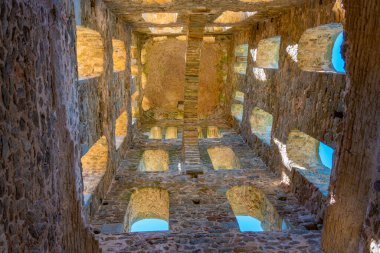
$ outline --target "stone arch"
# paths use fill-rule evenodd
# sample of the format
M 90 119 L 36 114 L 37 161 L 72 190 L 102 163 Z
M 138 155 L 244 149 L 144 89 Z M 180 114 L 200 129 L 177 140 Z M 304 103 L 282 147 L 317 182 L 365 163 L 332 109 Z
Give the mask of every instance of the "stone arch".
M 213 166 L 214 170 L 225 170 L 240 169 L 241 167 L 239 158 L 235 155 L 234 151 L 229 147 L 221 145 L 219 146 L 211 147 L 207 149 L 210 158 Z
M 151 128 L 150 132 L 149 139 L 153 139 L 160 140 L 162 139 L 162 128 L 158 126 L 155 126 Z
M 168 191 L 160 188 L 154 188 L 148 187 L 144 188 L 138 189 L 132 193 L 124 220 L 125 231 L 129 232 L 133 232 L 133 224 L 139 221 L 146 219 L 156 219 L 164 221 L 167 223 L 167 231 L 169 228 L 169 195 Z
M 271 135 L 273 120 L 273 116 L 265 111 L 257 107 L 254 107 L 251 112 L 249 121 L 250 119 L 251 132 L 264 143 L 268 145 L 270 145 L 271 139 Z
M 125 43 L 121 40 L 112 39 L 113 53 L 113 68 L 114 72 L 117 72 L 124 71 L 126 66 L 126 52 Z
M 279 65 L 279 53 L 280 49 L 281 37 L 280 36 L 276 36 L 274 37 L 268 38 L 260 40 L 258 44 L 257 52 L 256 57 L 256 63 L 257 67 L 269 69 L 278 69 Z
M 77 42 L 76 40 L 77 50 L 78 76 L 80 78 L 87 78 L 99 76 L 103 73 L 104 57 L 104 46 L 103 41 L 101 36 L 98 32 L 81 26 L 77 26 L 76 28 Z
M 343 41 L 343 28 L 342 24 L 336 23 L 331 23 L 308 29 L 302 34 L 298 44 L 298 65 L 303 71 L 320 72 L 345 73 L 344 67 L 340 66 L 344 61 L 341 54 L 341 48 Z
M 323 160 L 321 152 L 322 151 L 321 146 L 325 146 L 325 148 L 329 149 L 328 156 L 332 156 L 328 159 L 332 161 L 333 153 L 333 149 L 322 143 L 318 140 L 298 130 L 292 130 L 288 136 L 286 147 L 286 151 L 292 167 L 299 169 L 300 173 L 305 176 L 308 180 L 319 188 L 323 194 L 327 195 L 328 186 L 330 181 L 331 167 L 329 168 Z
M 222 136 L 218 127 L 214 126 L 208 126 L 207 129 L 207 138 L 221 138 Z
M 263 192 L 259 189 L 253 186 L 235 186 L 227 191 L 226 196 L 234 213 L 238 220 L 238 216 L 249 216 L 258 219 L 261 223 L 262 231 L 280 231 L 285 229 L 284 221 L 279 214 L 273 205 L 269 201 Z

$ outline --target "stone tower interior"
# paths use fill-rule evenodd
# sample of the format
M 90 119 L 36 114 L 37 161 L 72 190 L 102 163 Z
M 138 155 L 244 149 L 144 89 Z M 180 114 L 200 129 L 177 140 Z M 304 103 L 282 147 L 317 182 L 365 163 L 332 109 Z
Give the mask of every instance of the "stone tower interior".
M 0 0 L 0 252 L 234 252 L 291 253 L 319 252 L 334 253 L 380 253 L 380 2 L 376 0 L 59 0 Z

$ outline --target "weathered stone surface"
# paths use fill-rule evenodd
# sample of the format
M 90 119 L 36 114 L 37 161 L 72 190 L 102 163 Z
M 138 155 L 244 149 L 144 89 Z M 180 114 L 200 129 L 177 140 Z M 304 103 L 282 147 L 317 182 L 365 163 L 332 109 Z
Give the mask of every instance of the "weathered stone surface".
M 343 32 L 343 28 L 342 24 L 336 23 L 329 24 L 323 25 L 317 27 L 308 29 L 304 32 L 299 41 L 298 52 L 298 65 L 301 69 L 306 71 L 321 72 L 336 72 L 332 64 L 332 50 L 336 39 L 339 34 Z
M 75 27 L 73 1 L 40 1 L 6 0 L 0 2 L 0 87 L 0 136 L 1 142 L 0 179 L 0 252 L 100 252 L 97 242 L 85 226 L 81 209 L 82 193 L 80 155 L 78 94 L 76 88 L 77 77 L 75 47 Z
M 353 1 L 349 0 L 344 2 L 347 18 L 344 27 L 347 37 L 346 69 L 349 85 L 345 91 L 346 118 L 344 124 L 343 133 L 344 137 L 339 144 L 335 161 L 336 167 L 332 179 L 332 187 L 334 202 L 327 208 L 322 245 L 326 252 L 369 252 L 372 246 L 372 252 L 379 252 L 379 242 L 380 238 L 379 231 L 380 217 L 379 212 L 380 194 L 376 183 L 380 176 L 379 166 L 380 138 L 380 116 L 379 112 L 380 104 L 379 96 L 380 92 L 380 74 L 378 70 L 380 66 L 380 51 L 378 46 L 380 35 L 380 31 L 378 27 L 378 15 L 380 8 L 378 1 Z

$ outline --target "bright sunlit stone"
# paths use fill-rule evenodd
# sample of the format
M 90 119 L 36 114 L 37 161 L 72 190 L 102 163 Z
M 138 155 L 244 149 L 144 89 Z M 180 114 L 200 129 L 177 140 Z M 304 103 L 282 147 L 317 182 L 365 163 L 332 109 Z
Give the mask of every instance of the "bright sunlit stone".
M 135 221 L 131 227 L 130 232 L 145 232 L 164 231 L 168 231 L 169 229 L 169 225 L 167 221 L 160 219 L 142 219 L 144 220 Z
M 228 24 L 237 23 L 241 22 L 250 17 L 256 14 L 258 12 L 241 12 L 225 11 L 213 22 L 216 23 L 222 23 Z
M 154 34 L 177 34 L 182 32 L 183 28 L 184 27 L 149 27 L 150 31 Z
M 286 51 L 291 58 L 294 62 L 298 62 L 298 44 L 293 44 L 295 45 L 289 45 L 286 47 Z
M 155 24 L 166 24 L 175 23 L 177 20 L 178 13 L 143 13 L 142 16 L 143 19 L 147 22 Z

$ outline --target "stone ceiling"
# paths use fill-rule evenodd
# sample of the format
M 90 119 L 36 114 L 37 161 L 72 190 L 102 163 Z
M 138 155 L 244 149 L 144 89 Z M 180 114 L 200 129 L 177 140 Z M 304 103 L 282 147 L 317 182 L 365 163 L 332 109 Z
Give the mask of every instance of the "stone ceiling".
M 188 15 L 195 12 L 204 13 L 207 15 L 207 26 L 212 27 L 231 27 L 233 28 L 222 32 L 220 30 L 214 31 L 208 31 L 205 33 L 229 33 L 234 30 L 248 25 L 258 21 L 274 17 L 279 15 L 287 8 L 302 4 L 307 0 L 103 0 L 107 5 L 116 15 L 132 25 L 136 31 L 149 34 L 156 34 L 149 28 L 162 27 L 174 27 L 178 29 L 173 30 L 175 34 L 187 34 Z M 246 18 L 233 23 L 214 22 L 224 11 L 234 12 L 249 12 L 254 14 Z M 144 19 L 142 13 L 158 13 L 161 19 L 156 23 L 152 23 L 152 19 Z M 167 13 L 176 14 L 176 22 L 162 22 L 162 13 Z M 165 35 L 170 34 L 170 29 L 164 29 L 157 35 Z M 173 21 L 173 15 L 167 19 Z M 179 29 L 181 26 L 184 29 Z

